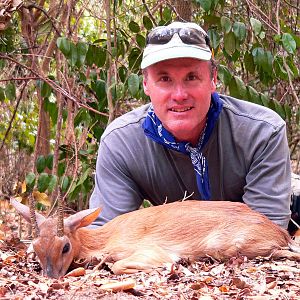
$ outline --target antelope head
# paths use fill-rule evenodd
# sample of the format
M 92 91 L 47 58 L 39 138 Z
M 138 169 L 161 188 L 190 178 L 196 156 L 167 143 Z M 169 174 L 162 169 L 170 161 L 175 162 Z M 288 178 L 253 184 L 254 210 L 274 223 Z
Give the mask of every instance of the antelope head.
M 54 278 L 58 278 L 65 275 L 69 267 L 79 251 L 80 247 L 80 242 L 77 237 L 76 233 L 77 229 L 84 227 L 92 223 L 96 218 L 100 212 L 99 208 L 95 209 L 89 209 L 81 211 L 74 215 L 72 215 L 64 220 L 64 234 L 59 237 L 57 230 L 57 219 L 52 217 L 47 218 L 35 211 L 36 220 L 39 230 L 39 235 L 32 241 L 33 248 L 40 262 L 44 275 Z M 30 212 L 29 207 L 12 198 L 10 201 L 11 205 L 23 216 L 26 221 L 30 223 Z

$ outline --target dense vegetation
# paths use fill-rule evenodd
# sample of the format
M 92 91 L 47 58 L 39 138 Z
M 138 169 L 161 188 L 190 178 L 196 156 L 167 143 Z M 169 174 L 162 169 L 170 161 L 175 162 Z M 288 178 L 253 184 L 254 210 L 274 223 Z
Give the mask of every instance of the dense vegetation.
M 84 207 L 93 187 L 93 175 L 99 139 L 108 122 L 135 106 L 149 101 L 142 90 L 140 64 L 146 34 L 155 25 L 168 23 L 176 18 L 196 21 L 208 31 L 216 58 L 219 63 L 219 91 L 224 93 L 269 107 L 277 112 L 288 123 L 288 134 L 291 156 L 299 170 L 300 152 L 299 148 L 300 134 L 299 81 L 300 17 L 300 0 L 274 1 L 258 0 L 227 1 L 223 0 L 167 1 L 131 1 L 55 0 L 24 1 L 20 0 L 0 1 L 0 131 L 0 197 L 18 194 L 24 197 L 32 190 L 40 202 L 50 203 L 48 196 L 54 195 L 58 185 L 70 202 L 74 202 L 79 209 Z M 26 177 L 26 190 L 24 182 Z

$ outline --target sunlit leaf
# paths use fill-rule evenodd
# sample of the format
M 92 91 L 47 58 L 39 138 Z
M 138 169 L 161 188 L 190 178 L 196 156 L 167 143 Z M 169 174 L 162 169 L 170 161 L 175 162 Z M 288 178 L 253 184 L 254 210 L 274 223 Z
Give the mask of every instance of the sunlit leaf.
M 71 42 L 65 37 L 59 37 L 57 40 L 57 46 L 63 54 L 64 54 L 67 58 L 71 50 Z
M 233 25 L 233 31 L 235 35 L 239 41 L 244 41 L 246 37 L 246 27 L 244 23 L 240 22 L 235 22 Z
M 262 26 L 261 22 L 259 20 L 252 17 L 250 19 L 251 26 L 254 32 L 254 33 L 256 36 L 261 32 Z
M 137 93 L 139 90 L 139 76 L 136 74 L 130 74 L 130 76 L 128 78 L 128 89 L 130 93 L 131 96 L 135 97 Z
M 27 190 L 32 190 L 34 186 L 36 178 L 34 173 L 32 172 L 31 172 L 27 174 L 25 178 L 26 186 L 27 186 Z
M 234 33 L 232 31 L 224 36 L 224 47 L 227 53 L 229 54 L 233 54 L 235 52 L 236 48 L 236 38 Z
M 296 48 L 296 43 L 292 35 L 288 33 L 283 33 L 282 38 L 282 39 L 283 46 L 287 52 L 293 54 L 295 52 Z
M 222 28 L 225 33 L 229 33 L 231 29 L 231 22 L 229 18 L 225 16 L 222 16 L 221 19 L 221 24 Z
M 37 202 L 49 207 L 52 205 L 50 204 L 52 204 L 50 199 L 47 194 L 37 191 L 34 191 L 33 194 L 34 197 Z

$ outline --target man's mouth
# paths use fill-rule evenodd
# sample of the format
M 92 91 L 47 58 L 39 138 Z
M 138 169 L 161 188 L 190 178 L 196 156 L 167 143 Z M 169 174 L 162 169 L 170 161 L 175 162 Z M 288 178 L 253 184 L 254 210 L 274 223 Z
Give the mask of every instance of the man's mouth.
M 187 107 L 183 108 L 171 108 L 170 111 L 175 112 L 184 112 L 188 111 L 192 109 L 192 107 Z

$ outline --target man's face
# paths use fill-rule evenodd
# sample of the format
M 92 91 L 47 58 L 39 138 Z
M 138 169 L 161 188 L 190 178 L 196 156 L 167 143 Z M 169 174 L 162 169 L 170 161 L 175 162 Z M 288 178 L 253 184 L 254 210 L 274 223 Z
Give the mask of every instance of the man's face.
M 148 67 L 146 76 L 144 76 L 144 89 L 146 94 L 150 97 L 155 113 L 162 123 L 164 127 L 175 137 L 177 141 L 188 141 L 195 145 L 198 141 L 200 134 L 206 123 L 206 116 L 210 106 L 211 98 L 211 94 L 216 90 L 216 73 L 211 77 L 211 71 L 210 62 L 189 58 L 181 58 L 179 59 L 171 59 L 157 63 Z

